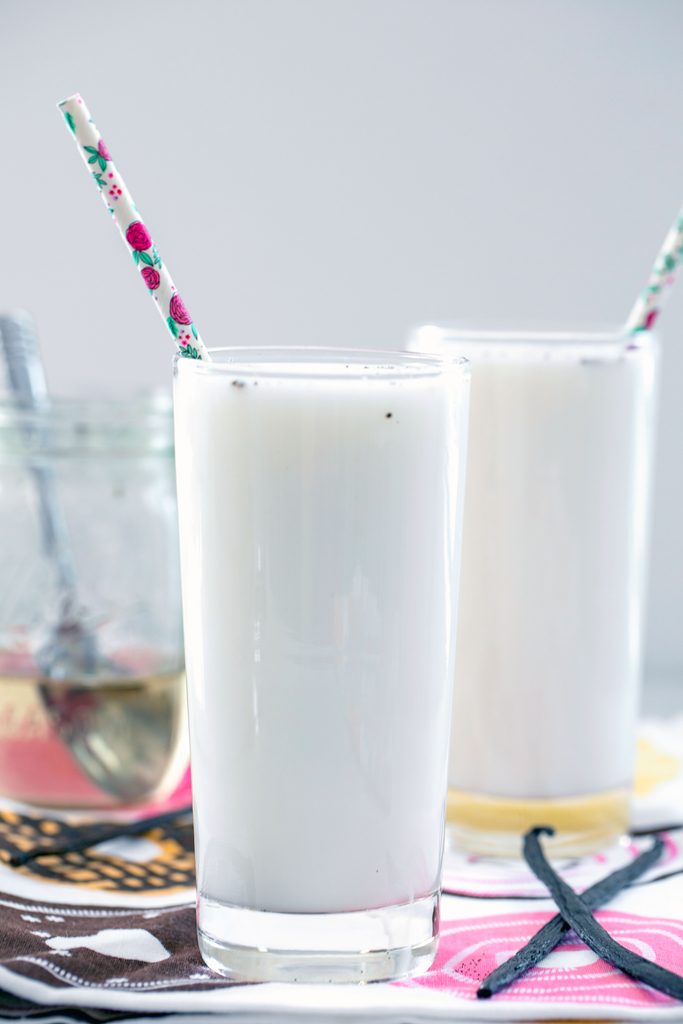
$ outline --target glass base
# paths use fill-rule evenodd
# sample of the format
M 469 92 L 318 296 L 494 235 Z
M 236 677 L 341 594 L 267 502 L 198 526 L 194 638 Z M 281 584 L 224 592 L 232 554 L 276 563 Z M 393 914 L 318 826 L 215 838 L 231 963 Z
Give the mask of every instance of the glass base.
M 426 971 L 434 960 L 438 942 L 439 914 L 439 892 L 410 903 L 364 911 L 322 914 L 275 913 L 246 909 L 217 902 L 200 895 L 198 899 L 198 940 L 202 958 L 211 969 L 235 981 L 247 982 L 362 983 L 402 978 Z
M 470 853 L 489 856 L 518 857 L 522 856 L 522 835 L 534 826 L 549 825 L 555 828 L 556 836 L 544 838 L 544 848 L 550 856 L 560 858 L 586 855 L 603 850 L 617 841 L 628 830 L 630 791 L 626 788 L 577 797 L 556 799 L 518 799 L 486 796 L 451 788 L 448 793 L 447 814 L 448 836 L 453 845 Z

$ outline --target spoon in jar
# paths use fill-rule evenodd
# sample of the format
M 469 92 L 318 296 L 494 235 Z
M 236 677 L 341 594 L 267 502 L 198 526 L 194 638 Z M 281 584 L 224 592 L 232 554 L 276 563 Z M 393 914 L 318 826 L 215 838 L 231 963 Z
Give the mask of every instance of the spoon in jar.
M 52 468 L 29 456 L 29 467 L 35 483 L 42 542 L 46 556 L 54 568 L 58 597 L 57 616 L 35 656 L 40 677 L 39 695 L 58 736 L 88 780 L 117 804 L 146 800 L 164 776 L 176 723 L 175 702 L 162 687 L 150 685 L 102 653 L 89 613 L 79 598 L 78 575 L 65 517 Z M 46 439 L 38 425 L 38 416 L 51 406 L 42 359 L 32 320 L 26 312 L 0 315 L 0 348 L 4 350 L 10 388 L 18 407 L 27 413 L 26 444 L 42 445 Z M 30 413 L 36 413 L 36 423 L 31 424 Z
M 35 481 L 42 540 L 45 554 L 54 568 L 59 597 L 58 616 L 48 639 L 37 652 L 38 667 L 42 675 L 51 680 L 83 679 L 95 675 L 98 668 L 97 638 L 86 624 L 78 598 L 76 572 L 65 520 L 56 489 L 52 469 L 35 461 L 30 468 Z M 16 405 L 25 412 L 44 412 L 50 405 L 44 368 L 31 316 L 22 311 L 0 316 L 0 338 L 5 357 L 10 388 Z M 27 426 L 29 438 L 34 428 Z
M 153 790 L 165 753 L 165 746 L 157 736 L 169 714 L 164 702 L 153 694 L 146 695 L 135 679 L 125 679 L 124 691 L 120 688 L 125 672 L 99 650 L 97 638 L 78 595 L 77 573 L 65 518 L 52 469 L 35 459 L 29 465 L 35 484 L 43 549 L 54 570 L 58 593 L 58 612 L 47 638 L 37 649 L 36 662 L 41 678 L 39 688 L 41 699 L 59 736 L 85 775 L 98 789 L 119 802 L 133 802 Z M 26 413 L 43 413 L 51 407 L 45 374 L 32 318 L 21 311 L 0 316 L 0 346 L 4 351 L 10 388 L 17 406 Z M 25 431 L 28 443 L 42 443 L 46 439 L 35 433 L 39 428 L 28 421 Z

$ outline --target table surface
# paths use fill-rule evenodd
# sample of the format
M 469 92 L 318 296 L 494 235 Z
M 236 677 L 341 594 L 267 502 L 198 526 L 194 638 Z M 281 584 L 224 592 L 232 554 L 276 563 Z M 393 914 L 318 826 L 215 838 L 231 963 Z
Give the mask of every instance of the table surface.
M 644 687 L 642 702 L 642 715 L 649 717 L 665 717 L 683 713 L 683 673 L 679 675 L 661 675 L 650 678 Z M 175 1024 L 199 1024 L 200 1018 L 193 1015 L 180 1014 L 168 1019 Z M 227 1024 L 234 1020 L 237 1024 L 237 1018 L 216 1014 L 215 1016 L 201 1015 L 201 1024 L 205 1024 L 210 1020 L 215 1020 L 216 1024 L 223 1022 Z M 376 1024 L 378 1017 L 361 1014 L 352 1018 L 358 1024 L 371 1023 Z M 318 1020 L 327 1022 L 338 1019 L 335 1014 L 329 1014 L 324 1017 L 306 1018 L 306 1024 L 314 1024 Z M 137 1017 L 126 1017 L 128 1024 L 141 1024 L 150 1020 L 148 1015 Z M 291 1023 L 292 1019 L 291 1012 L 286 1012 L 281 1017 L 282 1024 L 286 1021 Z M 15 1018 L 11 1020 L 27 1022 L 35 1018 L 27 1017 Z M 254 1020 L 262 1024 L 263 1018 L 257 1015 Z M 497 1018 L 498 1024 L 505 1024 L 505 1019 Z M 239 1024 L 245 1024 L 245 1018 L 239 1017 Z M 10 1018 L 0 1017 L 0 1020 L 10 1020 Z M 69 1018 L 60 1017 L 61 1021 Z M 275 1022 L 276 1018 L 268 1018 Z M 459 1024 L 467 1024 L 464 1020 Z M 344 1020 L 350 1019 L 345 1015 Z

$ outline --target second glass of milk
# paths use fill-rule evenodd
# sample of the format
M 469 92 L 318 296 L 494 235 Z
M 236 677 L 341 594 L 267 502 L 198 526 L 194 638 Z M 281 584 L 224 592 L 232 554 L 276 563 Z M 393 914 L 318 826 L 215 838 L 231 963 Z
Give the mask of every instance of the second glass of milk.
M 415 973 L 431 964 L 437 944 L 464 461 L 469 379 L 464 360 L 405 354 L 305 349 L 227 349 L 212 351 L 212 362 L 176 358 L 175 417 L 182 576 L 197 858 L 199 944 L 206 963 L 229 977 L 242 980 L 369 981 Z
M 522 832 L 534 825 L 554 825 L 557 834 L 550 847 L 557 854 L 578 854 L 607 845 L 626 830 L 634 763 L 639 686 L 657 350 L 651 334 L 506 333 L 428 326 L 416 331 L 410 347 L 466 356 L 472 365 L 472 388 L 458 636 L 449 773 L 448 829 L 455 843 L 478 853 L 520 855 Z

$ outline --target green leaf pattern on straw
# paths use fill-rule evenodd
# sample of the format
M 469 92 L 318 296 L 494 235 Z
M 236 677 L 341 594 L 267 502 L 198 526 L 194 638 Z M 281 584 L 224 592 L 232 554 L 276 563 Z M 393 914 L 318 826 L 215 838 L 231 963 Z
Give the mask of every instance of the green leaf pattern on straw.
M 177 345 L 181 355 L 195 359 L 211 359 L 196 327 L 170 276 L 121 176 L 80 95 L 76 94 L 60 103 L 59 107 L 103 199 L 131 253 L 136 267 Z
M 632 334 L 651 329 L 660 313 L 667 289 L 673 282 L 675 272 L 683 257 L 683 210 L 682 208 L 669 231 L 657 257 L 645 287 L 639 296 L 626 322 L 626 330 Z

